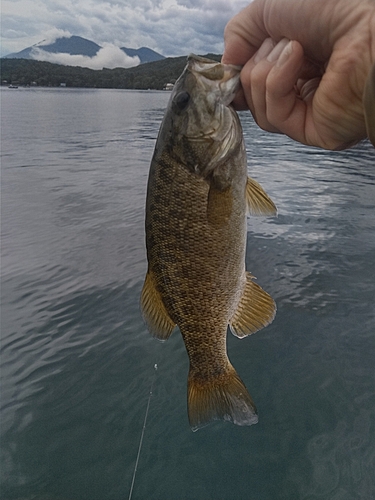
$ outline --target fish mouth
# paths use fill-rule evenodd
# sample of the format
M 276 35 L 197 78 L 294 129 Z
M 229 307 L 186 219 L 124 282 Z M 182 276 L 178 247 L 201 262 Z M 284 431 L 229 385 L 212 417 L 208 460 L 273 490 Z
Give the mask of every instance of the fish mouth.
M 216 84 L 219 89 L 219 102 L 227 107 L 231 103 L 240 86 L 240 72 L 243 66 L 229 64 L 225 64 L 193 54 L 188 55 L 188 69 L 197 76 L 200 81 L 203 81 L 208 88 L 212 87 Z

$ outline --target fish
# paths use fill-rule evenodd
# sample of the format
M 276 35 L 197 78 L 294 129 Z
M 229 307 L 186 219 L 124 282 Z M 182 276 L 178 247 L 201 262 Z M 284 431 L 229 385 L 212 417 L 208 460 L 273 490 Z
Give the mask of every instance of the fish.
M 363 104 L 367 134 L 370 141 L 375 147 L 375 63 L 371 69 L 367 78 L 364 91 L 363 98 Z
M 239 87 L 240 67 L 222 63 L 191 54 L 185 68 L 175 84 L 160 128 L 150 167 L 147 189 L 145 230 L 148 266 L 140 301 L 143 318 L 151 334 L 161 341 L 167 340 L 177 325 L 181 333 L 189 359 L 188 390 L 188 417 L 193 432 L 215 420 L 229 421 L 240 426 L 248 426 L 258 422 L 257 409 L 248 391 L 228 358 L 226 346 L 228 327 L 235 336 L 243 338 L 270 324 L 274 318 L 276 310 L 275 302 L 254 280 L 254 276 L 245 269 L 245 259 L 247 232 L 247 213 L 254 214 L 276 215 L 276 206 L 258 183 L 247 176 L 246 153 L 241 125 L 238 115 L 230 104 Z

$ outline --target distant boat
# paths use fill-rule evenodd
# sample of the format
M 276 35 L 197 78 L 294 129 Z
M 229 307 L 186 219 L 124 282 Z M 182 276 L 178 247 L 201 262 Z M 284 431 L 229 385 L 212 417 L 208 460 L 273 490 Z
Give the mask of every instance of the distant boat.
M 168 83 L 164 85 L 163 90 L 169 91 L 173 90 L 174 86 L 174 84 L 172 83 Z
M 13 84 L 9 85 L 9 87 L 7 88 L 12 89 L 18 89 L 18 86 L 12 85 Z

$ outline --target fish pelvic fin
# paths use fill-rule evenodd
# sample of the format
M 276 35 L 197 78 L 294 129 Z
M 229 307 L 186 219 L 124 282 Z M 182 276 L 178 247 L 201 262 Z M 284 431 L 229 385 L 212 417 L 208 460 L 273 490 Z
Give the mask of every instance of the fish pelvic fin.
M 253 281 L 254 277 L 248 272 L 246 272 L 246 283 L 244 291 L 238 305 L 237 309 L 229 322 L 230 330 L 237 337 L 242 338 L 258 331 L 272 322 L 276 313 L 276 304 L 270 295 L 261 288 L 258 284 Z
M 257 216 L 265 215 L 268 216 L 273 216 L 277 215 L 277 209 L 275 205 L 271 199 L 264 190 L 261 185 L 252 178 L 248 177 L 246 187 L 246 199 L 248 211 L 250 215 Z
M 257 410 L 253 401 L 244 384 L 231 364 L 229 363 L 228 369 L 223 373 L 216 377 L 208 380 L 204 379 L 190 369 L 188 383 L 188 413 L 190 426 L 194 432 L 199 429 L 216 420 L 220 420 L 229 421 L 240 426 L 249 426 L 258 422 Z
M 164 341 L 168 339 L 176 325 L 170 317 L 164 305 L 161 297 L 156 287 L 152 272 L 148 271 L 146 276 L 141 295 L 140 303 L 143 317 L 146 324 L 151 334 L 159 340 Z
M 367 78 L 363 98 L 363 104 L 366 126 L 367 133 L 371 142 L 375 147 L 375 63 L 371 69 Z

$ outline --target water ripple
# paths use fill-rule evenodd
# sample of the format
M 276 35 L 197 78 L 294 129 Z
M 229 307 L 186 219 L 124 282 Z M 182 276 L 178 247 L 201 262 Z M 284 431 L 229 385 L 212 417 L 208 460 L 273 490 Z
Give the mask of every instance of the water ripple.
M 144 233 L 144 208 L 148 167 L 169 93 L 57 89 L 31 89 L 5 93 L 1 103 L 4 117 L 2 163 L 2 309 L 1 485 L 3 500 L 118 500 L 128 496 L 155 364 L 158 365 L 133 498 L 221 499 L 251 500 L 298 499 L 369 499 L 375 497 L 373 476 L 375 441 L 373 421 L 375 402 L 373 359 L 375 318 L 374 303 L 375 243 L 374 220 L 375 198 L 375 151 L 365 142 L 348 151 L 336 153 L 298 145 L 284 136 L 267 134 L 256 127 L 249 114 L 241 113 L 247 147 L 249 174 L 259 181 L 278 205 L 278 218 L 249 218 L 246 264 L 279 305 L 275 322 L 261 332 L 242 340 L 228 336 L 228 355 L 259 406 L 260 424 L 245 429 L 219 422 L 193 435 L 188 426 L 186 404 L 188 361 L 182 338 L 177 330 L 165 344 L 157 343 L 147 332 L 139 310 L 139 297 L 146 268 Z

